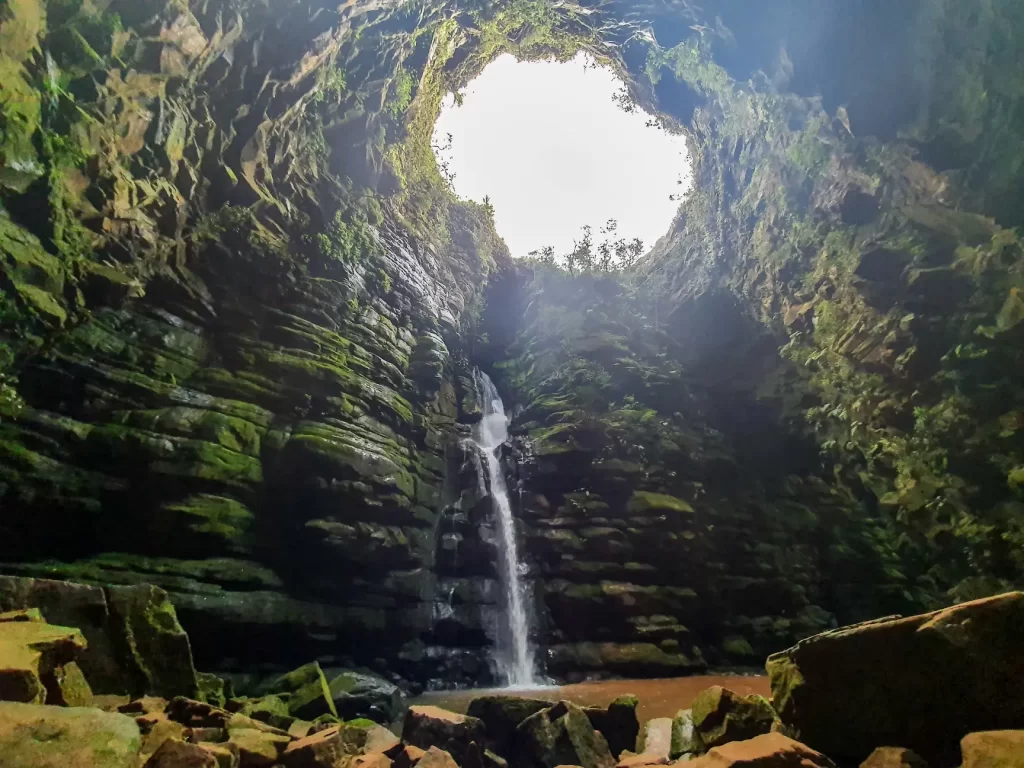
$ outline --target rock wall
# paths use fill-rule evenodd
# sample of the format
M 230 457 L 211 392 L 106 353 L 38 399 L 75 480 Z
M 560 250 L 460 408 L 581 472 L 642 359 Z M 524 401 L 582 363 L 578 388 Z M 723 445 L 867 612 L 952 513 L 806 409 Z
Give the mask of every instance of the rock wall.
M 549 671 L 558 675 L 685 673 L 713 664 L 750 663 L 830 624 L 995 592 L 1022 579 L 1021 277 L 1024 254 L 1017 237 L 1022 91 L 1012 76 L 1024 22 L 1012 0 L 986 0 L 973 17 L 951 0 L 919 0 L 902 14 L 861 1 L 840 12 L 798 0 L 767 16 L 726 0 L 701 7 L 611 3 L 599 9 L 524 0 L 493 4 L 292 1 L 270 9 L 258 2 L 14 2 L 0 10 L 0 505 L 0 571 L 104 584 L 151 582 L 168 590 L 203 668 L 350 661 L 425 680 L 485 681 L 496 607 L 494 531 L 478 458 L 465 441 L 478 414 L 470 367 L 487 367 L 506 395 L 516 436 L 505 458 L 522 494 L 518 514 Z M 627 78 L 629 96 L 692 139 L 696 185 L 669 232 L 635 271 L 617 276 L 510 265 L 486 206 L 456 200 L 432 157 L 431 136 L 440 101 L 502 52 L 564 59 L 585 48 Z

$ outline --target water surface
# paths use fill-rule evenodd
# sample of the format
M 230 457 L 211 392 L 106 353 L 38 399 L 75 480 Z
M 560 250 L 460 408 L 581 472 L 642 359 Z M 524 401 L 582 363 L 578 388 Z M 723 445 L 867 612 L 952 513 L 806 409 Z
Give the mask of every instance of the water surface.
M 472 699 L 478 696 L 497 693 L 556 701 L 565 699 L 581 705 L 606 706 L 619 695 L 632 694 L 639 698 L 638 717 L 641 722 L 657 717 L 673 717 L 678 710 L 688 708 L 698 693 L 713 685 L 720 685 L 742 695 L 753 694 L 771 696 L 767 675 L 703 675 L 673 678 L 614 680 L 589 682 L 569 685 L 538 688 L 490 689 L 472 689 L 453 691 L 427 692 L 412 703 L 436 705 L 453 711 L 464 713 Z

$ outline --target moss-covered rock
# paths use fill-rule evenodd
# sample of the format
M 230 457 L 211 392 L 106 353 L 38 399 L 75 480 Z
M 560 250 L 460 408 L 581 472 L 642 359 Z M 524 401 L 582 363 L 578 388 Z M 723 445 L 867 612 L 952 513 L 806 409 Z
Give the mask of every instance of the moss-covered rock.
M 701 752 L 732 741 L 740 741 L 770 732 L 777 717 L 770 703 L 762 697 L 756 695 L 742 696 L 720 686 L 714 686 L 699 694 L 694 700 L 691 707 L 692 728 L 695 741 L 702 746 Z M 682 747 L 680 751 L 694 751 Z
M 84 768 L 130 768 L 134 766 L 141 742 L 139 729 L 132 717 L 88 708 L 59 707 L 6 702 L 0 702 L 0 750 L 10 764 L 32 768 L 55 768 L 72 765 Z
M 560 765 L 577 765 L 583 768 L 609 768 L 616 765 L 604 737 L 594 729 L 584 711 L 572 703 L 562 701 L 523 720 L 516 729 L 517 749 L 524 760 L 533 765 L 555 768 Z
M 804 741 L 841 759 L 862 760 L 877 746 L 899 742 L 932 762 L 955 761 L 960 739 L 969 732 L 985 728 L 1013 728 L 1023 715 L 1014 702 L 1020 701 L 1020 657 L 1015 639 L 1024 619 L 1024 593 L 1010 593 L 918 616 L 882 619 L 820 634 L 768 659 L 774 704 L 784 724 L 796 729 Z M 833 695 L 836 689 L 847 692 L 839 698 Z

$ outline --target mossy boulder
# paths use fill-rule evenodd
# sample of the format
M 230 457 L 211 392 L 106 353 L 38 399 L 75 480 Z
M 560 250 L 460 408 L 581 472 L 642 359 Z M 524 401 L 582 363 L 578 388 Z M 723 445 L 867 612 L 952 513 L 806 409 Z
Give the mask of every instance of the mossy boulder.
M 319 716 L 329 714 L 337 718 L 338 714 L 333 702 L 327 680 L 318 662 L 311 662 L 275 679 L 268 687 L 268 693 L 287 695 L 289 712 L 292 716 L 312 721 Z
M 331 675 L 328 684 L 329 695 L 333 702 L 335 711 L 340 718 L 347 720 L 366 718 L 379 723 L 386 724 L 396 721 L 400 718 L 405 707 L 405 698 L 398 686 L 382 678 L 362 672 L 344 671 Z
M 639 731 L 639 723 L 636 712 L 639 701 L 636 696 L 628 694 L 615 698 L 606 708 L 596 707 L 585 707 L 584 711 L 594 728 L 605 737 L 612 755 L 618 757 L 623 751 L 635 749 Z
M 742 696 L 720 686 L 714 686 L 700 693 L 694 700 L 691 710 L 694 742 L 700 745 L 700 752 L 729 742 L 746 740 L 770 732 L 777 717 L 769 702 L 763 697 L 756 695 Z M 685 748 L 681 751 L 695 751 Z
M 0 702 L 0 759 L 4 764 L 22 768 L 133 768 L 142 742 L 139 729 L 134 719 L 125 715 L 88 708 L 71 708 L 8 702 Z
M 562 701 L 527 718 L 516 728 L 515 740 L 519 757 L 526 765 L 548 768 L 564 765 L 580 766 L 584 768 L 612 768 L 616 762 L 603 735 L 596 731 L 583 709 L 569 702 Z
M 86 641 L 78 629 L 47 624 L 32 614 L 19 612 L 11 616 L 17 620 L 5 621 L 0 614 L 0 700 L 37 704 L 75 705 L 88 704 L 92 695 L 74 660 L 86 649 Z M 18 620 L 27 617 L 33 620 Z
M 810 638 L 785 651 L 770 656 L 767 662 L 774 704 L 783 722 L 809 745 L 845 762 L 862 762 L 876 747 L 896 744 L 912 749 L 933 764 L 953 764 L 959 759 L 959 740 L 972 731 L 1014 729 L 1024 722 L 1024 593 L 1015 592 L 962 604 L 920 616 L 881 619 L 834 630 Z
M 457 761 L 463 756 L 471 743 L 482 744 L 485 738 L 485 727 L 483 721 L 473 716 L 459 714 L 434 706 L 412 706 L 407 710 L 402 727 L 402 740 L 412 745 L 425 749 L 435 746 L 439 747 L 450 753 Z
M 486 745 L 499 754 L 508 754 L 516 727 L 525 719 L 551 706 L 551 701 L 508 695 L 495 694 L 473 698 L 467 709 L 467 714 L 484 722 Z
M 131 587 L 114 586 L 105 590 L 116 635 L 135 681 L 137 692 L 167 697 L 198 695 L 199 685 L 192 659 L 189 637 L 179 624 L 175 610 L 164 590 L 151 585 L 139 585 Z

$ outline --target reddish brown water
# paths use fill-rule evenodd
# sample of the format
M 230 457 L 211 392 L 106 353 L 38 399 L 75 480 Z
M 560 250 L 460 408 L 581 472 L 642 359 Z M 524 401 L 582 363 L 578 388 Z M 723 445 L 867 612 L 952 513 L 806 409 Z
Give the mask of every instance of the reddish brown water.
M 505 693 L 518 696 L 556 701 L 565 699 L 581 705 L 607 706 L 616 697 L 627 694 L 634 694 L 639 698 L 638 717 L 641 722 L 657 717 L 672 717 L 681 709 L 688 708 L 698 693 L 713 685 L 719 685 L 744 695 L 750 694 L 771 695 L 767 676 L 709 675 L 674 678 L 597 681 L 564 686 L 535 689 L 474 689 L 425 693 L 413 703 L 429 704 L 464 713 L 473 697 L 494 693 Z

